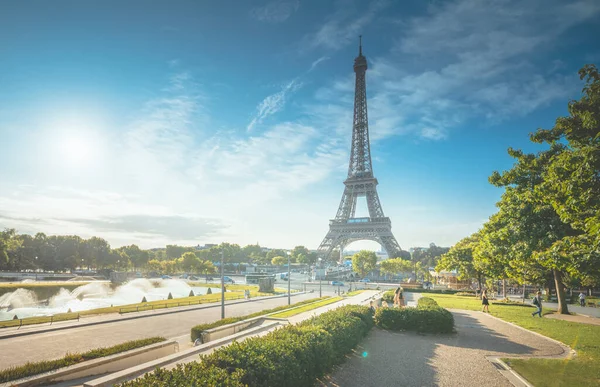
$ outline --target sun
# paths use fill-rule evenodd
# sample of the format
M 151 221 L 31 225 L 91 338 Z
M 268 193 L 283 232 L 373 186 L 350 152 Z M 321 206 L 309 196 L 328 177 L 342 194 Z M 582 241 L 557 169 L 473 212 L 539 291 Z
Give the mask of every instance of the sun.
M 66 161 L 74 163 L 86 163 L 92 160 L 95 154 L 95 150 L 93 142 L 85 133 L 70 133 L 58 141 L 60 141 L 59 147 L 61 155 L 60 156 Z
M 102 156 L 106 147 L 105 135 L 99 126 L 94 124 L 94 120 L 68 120 L 60 121 L 48 126 L 46 134 L 48 149 L 52 160 L 62 166 L 72 168 L 91 167 L 101 162 Z

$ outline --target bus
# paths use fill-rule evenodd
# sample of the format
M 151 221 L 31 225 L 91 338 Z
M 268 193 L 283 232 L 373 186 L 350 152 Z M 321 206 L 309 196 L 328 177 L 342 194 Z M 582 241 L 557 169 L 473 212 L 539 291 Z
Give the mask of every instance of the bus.
M 250 274 L 247 274 L 245 277 L 246 284 L 258 284 L 260 279 L 263 278 L 273 278 L 276 282 L 276 278 L 274 274 L 264 273 L 254 273 Z

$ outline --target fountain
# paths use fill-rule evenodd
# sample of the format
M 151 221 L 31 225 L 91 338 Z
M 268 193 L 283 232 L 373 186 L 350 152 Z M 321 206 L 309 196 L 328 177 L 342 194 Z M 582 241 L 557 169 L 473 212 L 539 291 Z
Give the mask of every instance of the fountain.
M 138 278 L 119 286 L 112 290 L 109 284 L 105 282 L 93 282 L 78 287 L 71 291 L 61 288 L 45 302 L 38 300 L 35 293 L 30 290 L 19 288 L 13 292 L 0 296 L 0 321 L 12 319 L 16 314 L 20 318 L 55 315 L 60 313 L 75 312 L 100 308 L 125 305 L 152 301 L 182 298 L 198 295 L 210 294 L 220 292 L 220 288 L 198 287 L 191 287 L 185 281 L 172 279 L 164 280 L 159 279 L 153 280 Z

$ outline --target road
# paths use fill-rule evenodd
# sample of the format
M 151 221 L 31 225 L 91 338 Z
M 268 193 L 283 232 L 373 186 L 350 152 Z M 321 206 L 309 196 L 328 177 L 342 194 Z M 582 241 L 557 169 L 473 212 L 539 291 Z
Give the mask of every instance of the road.
M 339 291 L 347 292 L 351 285 L 352 290 L 361 289 L 374 289 L 379 285 L 383 290 L 394 289 L 398 286 L 397 284 L 379 283 L 367 283 L 342 281 L 343 286 L 334 286 L 330 285 L 331 281 L 309 281 L 309 275 L 296 273 L 291 273 L 291 277 L 290 288 L 296 290 L 308 291 L 313 290 L 318 293 L 320 287 L 323 295 L 331 295 Z M 277 280 L 274 286 L 287 289 L 288 282 L 277 277 Z M 245 277 L 240 275 L 229 275 L 236 283 L 245 283 Z M 210 283 L 219 283 L 219 279 L 215 279 L 214 281 L 210 281 Z
M 51 332 L 34 334 L 12 338 L 0 339 L 0 363 L 2 369 L 31 362 L 59 358 L 68 353 L 83 352 L 95 348 L 112 346 L 126 341 L 156 336 L 162 336 L 166 338 L 181 338 L 189 341 L 190 330 L 193 326 L 218 320 L 221 312 L 220 305 L 217 304 L 213 307 L 131 320 L 119 321 L 97 325 L 67 329 Z M 240 316 L 287 304 L 287 297 L 259 300 L 226 306 L 226 317 Z M 317 293 L 296 295 L 291 298 L 292 303 L 316 297 Z

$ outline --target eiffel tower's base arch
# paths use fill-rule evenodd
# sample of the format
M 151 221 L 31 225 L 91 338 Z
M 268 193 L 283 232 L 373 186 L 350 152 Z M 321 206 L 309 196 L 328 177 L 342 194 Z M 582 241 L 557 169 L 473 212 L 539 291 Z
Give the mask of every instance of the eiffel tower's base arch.
M 330 229 L 318 249 L 319 256 L 323 259 L 332 261 L 337 257 L 332 257 L 332 253 L 335 248 L 343 248 L 353 242 L 363 240 L 369 240 L 379 243 L 391 259 L 400 255 L 401 249 L 391 230 L 391 221 L 387 218 L 380 218 L 376 219 L 368 218 L 362 218 L 366 220 L 359 223 L 355 223 L 346 221 L 338 221 L 332 220 L 330 223 Z

